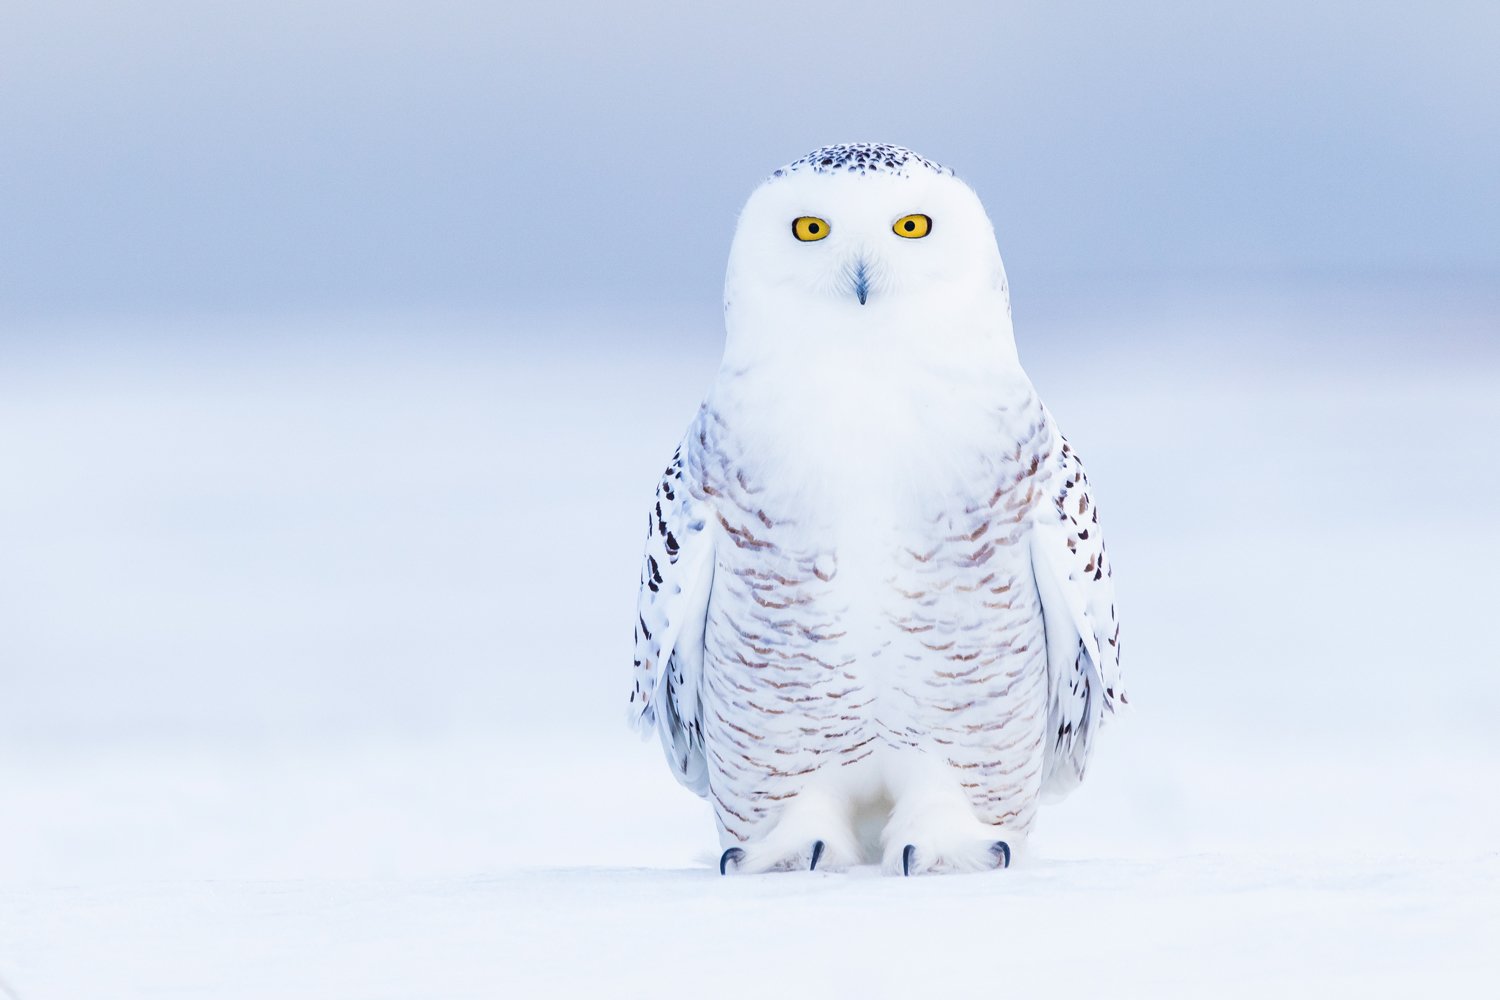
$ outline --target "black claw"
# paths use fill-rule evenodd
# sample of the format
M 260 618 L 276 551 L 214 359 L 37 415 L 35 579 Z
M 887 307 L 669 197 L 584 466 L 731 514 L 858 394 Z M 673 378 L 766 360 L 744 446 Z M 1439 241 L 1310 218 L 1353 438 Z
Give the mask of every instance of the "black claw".
M 825 845 L 823 841 L 819 840 L 814 843 L 812 850 L 810 870 L 815 870 L 823 852 Z
M 904 847 L 902 856 L 903 872 L 903 876 L 909 876 L 911 864 L 915 850 L 915 845 L 909 844 Z
M 1011 850 L 1007 842 L 1003 841 L 997 841 L 991 846 L 990 850 L 1000 861 L 999 867 L 1002 869 L 1008 868 L 1011 862 Z
M 726 875 L 728 866 L 731 861 L 737 865 L 743 858 L 745 853 L 743 849 L 738 847 L 732 847 L 725 850 L 721 856 L 719 867 L 721 875 Z

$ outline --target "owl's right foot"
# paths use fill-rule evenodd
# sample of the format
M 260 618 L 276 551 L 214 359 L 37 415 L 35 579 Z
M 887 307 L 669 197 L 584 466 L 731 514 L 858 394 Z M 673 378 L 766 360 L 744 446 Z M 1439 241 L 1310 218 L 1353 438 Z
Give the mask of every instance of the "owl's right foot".
M 757 873 L 771 871 L 818 871 L 839 870 L 857 865 L 863 860 L 860 842 L 853 827 L 851 810 L 843 799 L 820 794 L 815 789 L 806 789 L 786 804 L 781 813 L 763 834 L 729 847 L 720 858 L 721 872 Z
M 830 867 L 843 868 L 858 862 L 858 856 L 852 853 L 831 848 L 825 840 L 819 839 L 789 853 L 777 849 L 773 843 L 763 842 L 727 848 L 721 855 L 719 865 L 721 875 L 726 875 L 731 871 L 750 873 L 773 871 L 818 870 L 821 863 L 826 871 Z

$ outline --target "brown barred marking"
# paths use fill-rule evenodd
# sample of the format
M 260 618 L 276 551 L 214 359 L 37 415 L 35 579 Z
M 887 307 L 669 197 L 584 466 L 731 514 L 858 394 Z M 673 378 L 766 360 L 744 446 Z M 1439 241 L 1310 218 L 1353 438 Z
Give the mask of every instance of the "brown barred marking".
M 963 776 L 959 784 L 983 823 L 1008 823 L 1024 833 L 1033 819 L 1051 734 L 1046 644 L 1029 550 L 1033 522 L 1055 501 L 1072 553 L 1091 544 L 1089 529 L 1068 521 L 1072 512 L 1087 525 L 1097 524 L 1097 512 L 1069 446 L 1056 432 L 1033 395 L 1016 405 L 994 408 L 995 440 L 1008 442 L 976 457 L 971 494 L 937 496 L 892 531 L 888 553 L 868 591 L 878 603 L 853 608 L 849 594 L 867 594 L 839 576 L 840 556 L 833 534 L 817 531 L 819 512 L 798 507 L 771 481 L 759 481 L 725 414 L 706 406 L 686 447 L 675 456 L 650 527 L 660 537 L 661 562 L 647 561 L 644 584 L 652 591 L 663 584 L 662 566 L 681 557 L 688 542 L 670 521 L 671 504 L 688 495 L 702 505 L 702 519 L 719 539 L 703 640 L 703 666 L 696 693 L 712 803 L 725 834 L 741 842 L 762 835 L 810 776 L 836 759 L 842 768 L 860 763 L 880 751 L 933 754 Z M 1078 557 L 1089 575 L 1110 571 L 1102 552 L 1091 549 Z M 849 572 L 865 573 L 871 560 L 844 553 Z M 653 630 L 638 622 L 648 643 Z

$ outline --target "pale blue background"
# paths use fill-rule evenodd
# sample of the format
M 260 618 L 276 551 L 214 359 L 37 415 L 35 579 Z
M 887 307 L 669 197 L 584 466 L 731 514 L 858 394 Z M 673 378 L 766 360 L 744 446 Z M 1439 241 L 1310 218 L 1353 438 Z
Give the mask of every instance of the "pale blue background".
M 54 2 L 7 3 L 0 35 L 0 316 L 32 317 L 412 308 L 543 308 L 606 302 L 638 311 L 680 301 L 711 317 L 736 212 L 748 190 L 772 168 L 828 141 L 879 140 L 909 145 L 951 166 L 977 187 L 993 214 L 1015 286 L 1037 308 L 1088 292 L 1093 275 L 1172 282 L 1434 275 L 1493 283 L 1500 267 L 1500 8 L 1489 2 L 1046 3 L 658 4 L 308 2 Z
M 1412 693 L 1350 680 L 1450 659 L 1470 641 L 1428 618 L 1488 615 L 1495 587 L 1459 561 L 1499 541 L 1490 523 L 1437 496 L 1494 497 L 1497 468 L 1460 457 L 1494 453 L 1487 426 L 1500 386 L 1500 20 L 1487 4 L 1119 4 L 591 7 L 273 1 L 252 3 L 48 3 L 6 8 L 0 55 L 0 739 L 184 734 L 550 728 L 581 704 L 584 731 L 617 740 L 645 508 L 659 468 L 710 382 L 721 344 L 721 271 L 739 205 L 766 172 L 827 140 L 878 139 L 908 143 L 970 179 L 992 213 L 1011 278 L 1018 341 L 1027 370 L 1089 464 L 1106 510 L 1138 700 L 1183 710 L 1171 727 L 1269 724 L 1323 731 L 1354 718 L 1328 703 L 1361 698 L 1396 719 L 1419 707 L 1433 727 L 1478 710 L 1471 683 L 1500 684 L 1500 668 Z M 1429 612 L 1395 614 L 1402 572 L 1421 580 Z M 1229 715 L 1201 715 L 1204 682 L 1236 691 Z M 1212 587 L 1203 580 L 1205 548 L 1239 563 Z M 561 676 L 571 685 L 566 707 L 549 696 Z M 1385 560 L 1349 577 L 1351 558 Z

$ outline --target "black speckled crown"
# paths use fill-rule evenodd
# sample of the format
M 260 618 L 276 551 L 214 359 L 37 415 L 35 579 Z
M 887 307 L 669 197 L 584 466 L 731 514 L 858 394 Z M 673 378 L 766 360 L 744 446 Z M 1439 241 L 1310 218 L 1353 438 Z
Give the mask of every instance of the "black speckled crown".
M 825 146 L 773 172 L 772 177 L 782 177 L 804 170 L 822 174 L 847 173 L 881 173 L 908 177 L 914 167 L 921 167 L 940 174 L 952 174 L 951 170 L 933 162 L 904 147 L 878 143 L 856 143 Z

